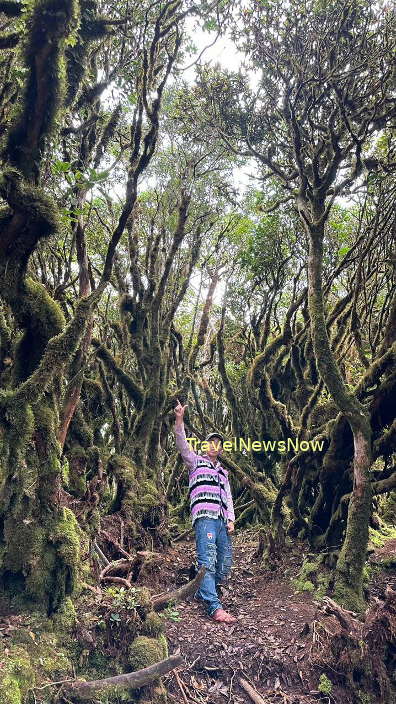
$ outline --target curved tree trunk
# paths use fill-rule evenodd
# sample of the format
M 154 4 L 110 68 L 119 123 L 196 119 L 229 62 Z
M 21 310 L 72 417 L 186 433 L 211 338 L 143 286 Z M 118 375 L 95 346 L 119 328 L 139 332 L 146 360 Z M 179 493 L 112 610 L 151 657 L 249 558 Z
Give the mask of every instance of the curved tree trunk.
M 308 265 L 308 276 L 309 280 L 308 297 L 312 338 L 316 361 L 320 373 L 339 410 L 345 415 L 351 427 L 354 445 L 353 474 L 353 486 L 352 497 L 349 505 L 345 540 L 336 567 L 335 595 L 342 605 L 359 611 L 363 608 L 362 576 L 365 563 L 368 540 L 368 529 L 371 510 L 371 492 L 369 470 L 372 462 L 371 447 L 371 427 L 368 415 L 356 397 L 351 396 L 347 391 L 331 348 L 326 327 L 322 283 L 322 272 L 325 204 L 319 203 L 315 209 L 316 225 L 310 224 L 303 213 L 302 218 L 310 237 L 310 247 Z

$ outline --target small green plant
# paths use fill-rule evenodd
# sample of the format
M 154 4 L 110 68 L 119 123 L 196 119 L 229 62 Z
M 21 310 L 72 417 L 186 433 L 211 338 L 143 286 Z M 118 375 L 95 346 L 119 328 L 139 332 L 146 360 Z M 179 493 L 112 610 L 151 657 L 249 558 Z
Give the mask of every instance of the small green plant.
M 320 676 L 319 680 L 318 689 L 321 693 L 326 694 L 330 694 L 332 690 L 332 683 L 328 677 L 323 673 Z
M 139 605 L 139 598 L 138 589 L 133 587 L 127 590 L 123 587 L 110 587 L 105 590 L 106 596 L 112 597 L 112 603 L 114 607 L 121 609 L 130 610 L 134 610 Z
M 119 623 L 121 620 L 121 616 L 117 613 L 111 613 L 110 617 L 110 621 L 113 623 Z
M 170 605 L 163 611 L 163 613 L 164 617 L 172 621 L 176 622 L 180 622 L 182 619 L 179 612 L 174 606 Z

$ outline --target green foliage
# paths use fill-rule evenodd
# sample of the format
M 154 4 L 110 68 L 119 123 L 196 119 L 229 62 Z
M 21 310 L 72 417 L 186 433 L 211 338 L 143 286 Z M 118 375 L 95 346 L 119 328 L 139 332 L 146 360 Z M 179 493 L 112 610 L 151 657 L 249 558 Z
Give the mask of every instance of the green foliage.
M 298 591 L 306 591 L 312 593 L 316 599 L 322 599 L 326 594 L 328 590 L 331 573 L 325 570 L 321 563 L 320 556 L 314 561 L 305 560 L 297 577 L 292 580 L 293 587 Z
M 136 607 L 140 605 L 140 601 L 139 596 L 141 592 L 140 588 L 132 587 L 128 590 L 123 587 L 112 586 L 105 589 L 106 596 L 111 597 L 114 608 L 122 609 L 127 611 L 136 609 Z
M 330 695 L 332 691 L 333 686 L 331 680 L 323 673 L 321 673 L 319 680 L 318 689 L 321 693 Z
M 174 622 L 180 622 L 182 619 L 179 612 L 174 606 L 170 605 L 162 612 L 164 616 L 164 617 Z

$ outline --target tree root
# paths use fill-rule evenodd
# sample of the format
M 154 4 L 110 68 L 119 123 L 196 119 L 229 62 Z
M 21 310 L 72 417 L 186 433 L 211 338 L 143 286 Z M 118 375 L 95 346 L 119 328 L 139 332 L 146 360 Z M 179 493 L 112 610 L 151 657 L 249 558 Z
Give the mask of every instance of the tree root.
M 367 609 L 364 621 L 358 620 L 353 612 L 344 609 L 327 597 L 324 609 L 328 616 L 325 620 L 315 622 L 313 631 L 316 635 L 311 651 L 311 660 L 317 665 L 340 673 L 353 691 L 362 690 L 370 692 L 384 704 L 392 704 L 395 696 L 395 686 L 392 678 L 396 665 L 395 643 L 396 639 L 396 592 L 388 587 L 385 593 L 385 601 L 377 601 Z
M 102 581 L 107 583 L 107 582 L 122 586 L 128 589 L 130 589 L 132 585 L 130 581 L 124 578 L 115 576 L 106 576 L 102 578 Z
M 176 603 L 184 600 L 194 593 L 198 588 L 206 572 L 206 569 L 203 565 L 199 570 L 195 578 L 180 588 L 167 593 L 153 600 L 152 604 L 153 610 L 157 612 L 165 609 L 171 602 Z
M 183 658 L 179 655 L 173 655 L 168 658 L 153 665 L 134 672 L 119 675 L 103 679 L 84 682 L 80 680 L 67 684 L 61 691 L 68 695 L 75 695 L 81 699 L 91 699 L 95 692 L 105 692 L 114 689 L 123 688 L 138 689 L 158 679 L 183 663 Z
M 101 581 L 107 576 L 115 576 L 109 573 L 116 572 L 128 572 L 133 568 L 134 560 L 121 559 L 121 560 L 114 561 L 107 565 L 102 571 L 98 580 Z

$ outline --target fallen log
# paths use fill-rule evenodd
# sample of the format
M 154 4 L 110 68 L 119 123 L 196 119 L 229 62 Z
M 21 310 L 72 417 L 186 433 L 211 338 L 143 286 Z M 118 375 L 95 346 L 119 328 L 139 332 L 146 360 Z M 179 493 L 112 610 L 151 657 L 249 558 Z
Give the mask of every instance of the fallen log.
M 133 672 L 115 676 L 99 680 L 86 681 L 78 680 L 66 684 L 62 689 L 62 693 L 69 695 L 74 695 L 81 699 L 91 699 L 96 692 L 106 692 L 110 690 L 119 688 L 126 689 L 138 689 L 147 685 L 171 671 L 183 663 L 183 658 L 179 655 L 173 655 L 166 659 L 146 668 Z
M 203 565 L 198 572 L 195 578 L 180 588 L 164 594 L 152 600 L 152 604 L 153 610 L 157 612 L 166 608 L 171 602 L 176 603 L 184 600 L 197 591 L 198 588 L 206 572 L 206 569 Z

